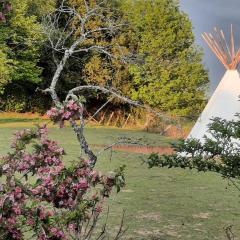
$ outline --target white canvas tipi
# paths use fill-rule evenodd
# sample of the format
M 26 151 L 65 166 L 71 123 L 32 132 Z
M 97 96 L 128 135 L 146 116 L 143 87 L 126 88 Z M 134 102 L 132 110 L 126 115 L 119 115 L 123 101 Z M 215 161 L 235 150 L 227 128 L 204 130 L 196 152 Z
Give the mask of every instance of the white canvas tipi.
M 226 72 L 206 106 L 189 135 L 188 138 L 193 138 L 198 139 L 203 142 L 203 136 L 205 135 L 209 136 L 208 129 L 208 125 L 214 117 L 219 117 L 228 120 L 233 120 L 236 113 L 240 113 L 240 104 L 239 100 L 240 92 L 240 77 L 238 72 L 237 67 L 240 61 L 240 50 L 236 51 L 235 52 L 233 30 L 232 32 L 232 25 L 231 28 L 230 47 L 227 43 L 223 32 L 215 28 L 214 34 L 210 34 L 204 33 L 203 38 L 220 61 L 225 67 L 227 71 Z

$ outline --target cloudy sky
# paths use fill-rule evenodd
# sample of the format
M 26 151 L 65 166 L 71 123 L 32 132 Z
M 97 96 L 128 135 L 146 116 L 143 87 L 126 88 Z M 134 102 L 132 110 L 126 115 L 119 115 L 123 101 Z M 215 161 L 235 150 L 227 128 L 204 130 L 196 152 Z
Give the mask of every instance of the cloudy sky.
M 204 63 L 206 67 L 209 71 L 210 78 L 211 80 L 209 92 L 211 94 L 214 90 L 221 79 L 225 71 L 224 67 L 218 61 L 203 41 L 200 35 L 204 32 L 210 32 L 215 26 L 223 29 L 226 34 L 229 32 L 231 23 L 233 24 L 236 35 L 235 37 L 236 41 L 240 43 L 240 0 L 180 0 L 180 5 L 182 10 L 188 14 L 193 24 L 195 34 L 197 43 L 199 45 L 203 48 L 204 52 Z

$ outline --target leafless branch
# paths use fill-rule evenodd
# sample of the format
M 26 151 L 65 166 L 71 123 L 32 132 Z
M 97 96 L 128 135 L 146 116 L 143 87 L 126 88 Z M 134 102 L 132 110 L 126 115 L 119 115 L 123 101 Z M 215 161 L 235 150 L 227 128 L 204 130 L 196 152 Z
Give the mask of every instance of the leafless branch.
M 136 107 L 140 107 L 145 109 L 149 112 L 154 114 L 158 117 L 164 120 L 164 122 L 169 123 L 174 123 L 180 131 L 181 127 L 176 121 L 175 121 L 170 118 L 166 116 L 166 114 L 156 111 L 150 107 L 140 103 L 141 102 L 135 101 L 134 101 L 126 97 L 119 93 L 114 89 L 109 89 L 105 87 L 92 85 L 83 85 L 85 86 L 81 86 L 71 89 L 73 90 L 70 90 L 66 98 L 66 100 L 70 97 L 75 95 L 79 92 L 86 90 L 93 91 L 100 91 L 100 92 L 105 94 L 109 94 L 118 99 L 123 101 L 124 102 Z
M 99 151 L 96 155 L 97 156 L 110 149 L 112 150 L 114 146 L 116 146 L 121 145 L 119 146 L 126 145 L 133 145 L 131 146 L 137 145 L 146 146 L 146 144 L 139 144 L 139 140 L 136 140 L 128 138 L 119 138 L 117 141 L 105 147 Z
M 114 240 L 118 240 L 119 239 L 125 234 L 128 229 L 129 228 L 123 229 L 124 223 L 125 214 L 125 210 L 124 209 L 122 217 L 121 222 L 118 233 L 117 234 L 114 239 Z
M 73 120 L 70 121 L 71 126 L 76 134 L 81 147 L 81 148 L 84 152 L 89 158 L 90 166 L 91 164 L 92 168 L 95 166 L 97 159 L 96 155 L 93 152 L 90 148 L 88 144 L 84 134 L 83 131 L 84 122 L 83 121 L 83 117 L 81 117 L 80 120 L 80 126 L 78 126 L 76 122 Z
M 71 89 L 73 90 L 70 90 L 66 98 L 66 101 L 71 95 L 75 95 L 75 94 L 84 90 L 100 91 L 101 92 L 105 94 L 110 94 L 115 97 L 125 102 L 134 106 L 141 106 L 140 102 L 134 101 L 124 96 L 117 92 L 113 89 L 109 89 L 105 87 L 98 86 L 92 85 L 83 85 L 85 86 L 81 86 Z
M 240 190 L 240 188 L 238 184 L 231 178 L 228 179 L 239 192 Z
M 92 119 L 101 111 L 115 98 L 113 97 L 111 97 L 108 101 L 101 106 L 90 118 L 90 121 Z M 86 125 L 88 122 L 85 123 L 85 124 Z
M 224 228 L 226 236 L 228 240 L 234 240 L 235 238 L 234 233 L 232 231 L 232 227 L 234 226 L 231 225 L 229 226 L 228 226 L 225 228 Z

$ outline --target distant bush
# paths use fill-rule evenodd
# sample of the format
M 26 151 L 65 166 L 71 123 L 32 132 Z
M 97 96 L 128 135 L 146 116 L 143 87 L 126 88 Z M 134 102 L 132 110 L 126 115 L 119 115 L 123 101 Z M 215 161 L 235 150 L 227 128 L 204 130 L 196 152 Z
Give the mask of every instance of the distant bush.
M 30 112 L 38 113 L 42 114 L 46 112 L 46 110 L 50 108 L 51 104 L 51 101 L 49 97 L 44 94 L 41 93 L 31 89 L 29 90 L 25 88 L 20 85 L 14 84 L 9 84 L 9 86 L 5 89 L 4 94 L 0 94 L 0 110 L 6 112 L 15 112 L 19 113 Z

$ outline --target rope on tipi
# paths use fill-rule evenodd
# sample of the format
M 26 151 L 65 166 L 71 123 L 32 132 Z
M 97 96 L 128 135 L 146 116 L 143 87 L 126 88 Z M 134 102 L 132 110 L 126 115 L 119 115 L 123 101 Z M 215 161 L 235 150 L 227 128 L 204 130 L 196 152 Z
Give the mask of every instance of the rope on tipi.
M 240 62 L 240 50 L 239 48 L 236 52 L 235 48 L 234 35 L 233 31 L 233 27 L 231 24 L 230 37 L 230 43 L 228 44 L 223 31 L 215 27 L 213 33 L 203 33 L 202 36 L 203 38 L 210 48 L 227 70 L 235 70 Z

